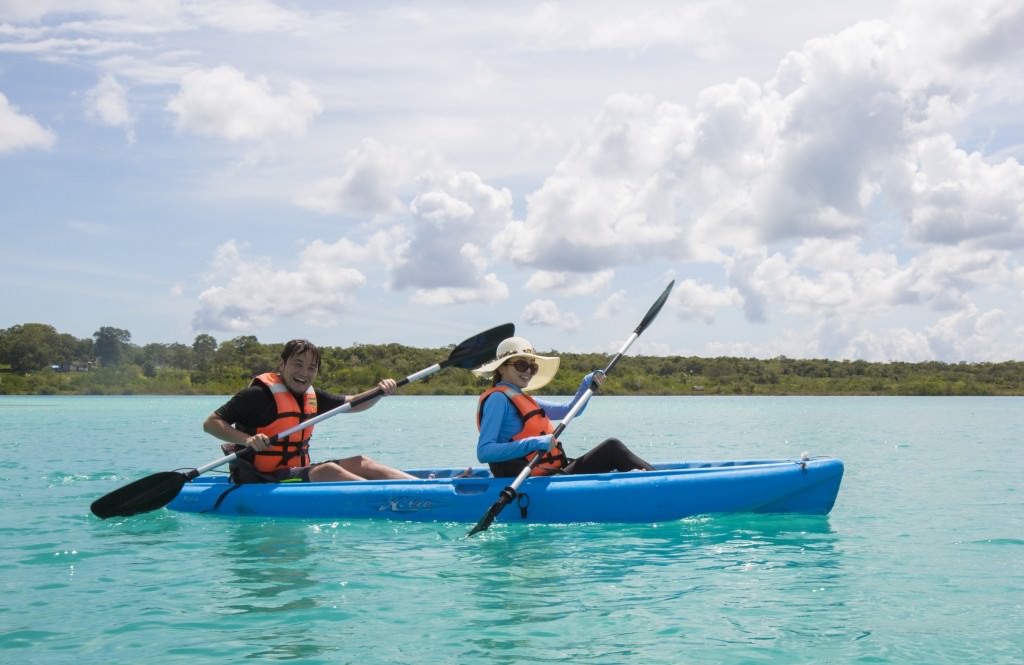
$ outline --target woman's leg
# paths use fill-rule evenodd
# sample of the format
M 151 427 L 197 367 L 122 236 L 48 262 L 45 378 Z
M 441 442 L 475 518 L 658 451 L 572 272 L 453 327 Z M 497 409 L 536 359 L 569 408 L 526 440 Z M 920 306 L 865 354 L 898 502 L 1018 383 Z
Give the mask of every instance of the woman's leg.
M 564 472 L 570 474 L 593 473 L 602 473 L 614 471 L 652 470 L 653 466 L 635 454 L 619 440 L 615 438 L 609 438 L 577 458 L 565 468 Z

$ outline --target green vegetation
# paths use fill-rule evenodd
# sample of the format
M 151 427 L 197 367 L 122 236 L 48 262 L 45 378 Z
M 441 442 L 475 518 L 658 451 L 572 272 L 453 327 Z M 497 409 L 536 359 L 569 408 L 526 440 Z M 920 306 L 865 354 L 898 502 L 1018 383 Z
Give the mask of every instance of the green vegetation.
M 264 344 L 252 336 L 242 336 L 218 343 L 211 335 L 199 334 L 190 346 L 182 343 L 133 345 L 129 331 L 103 326 L 89 339 L 77 339 L 46 324 L 28 323 L 0 330 L 0 394 L 234 394 L 256 374 L 276 368 L 282 342 Z M 1024 395 L 1024 362 L 978 363 L 878 363 L 778 357 L 773 359 L 630 356 L 622 359 L 602 392 L 611 395 Z M 384 377 L 401 378 L 446 359 L 453 347 L 424 349 L 394 344 L 362 344 L 349 347 L 322 347 L 323 365 L 318 383 L 327 390 L 347 394 L 363 391 Z M 450 369 L 402 388 L 402 394 L 475 395 L 488 383 L 463 370 Z M 557 377 L 540 394 L 572 394 L 583 374 L 606 365 L 610 357 L 600 354 L 573 354 L 550 351 L 563 359 Z

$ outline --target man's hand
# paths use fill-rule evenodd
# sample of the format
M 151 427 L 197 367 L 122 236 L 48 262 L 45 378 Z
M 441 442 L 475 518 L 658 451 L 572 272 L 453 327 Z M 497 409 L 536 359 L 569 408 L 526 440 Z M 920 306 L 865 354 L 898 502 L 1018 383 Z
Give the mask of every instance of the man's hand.
M 270 438 L 265 434 L 256 434 L 246 439 L 243 444 L 244 445 L 258 452 L 267 449 L 270 445 Z

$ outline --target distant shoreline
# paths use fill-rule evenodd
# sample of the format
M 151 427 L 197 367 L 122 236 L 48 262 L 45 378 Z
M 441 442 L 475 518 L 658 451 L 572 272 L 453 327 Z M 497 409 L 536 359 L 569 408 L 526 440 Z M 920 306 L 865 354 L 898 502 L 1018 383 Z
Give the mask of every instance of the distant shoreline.
M 621 359 L 600 393 L 610 395 L 690 396 L 753 395 L 776 396 L 1024 396 L 1024 362 L 980 363 L 877 363 L 823 360 L 631 356 Z M 231 395 L 248 384 L 254 374 L 274 369 L 273 346 L 254 358 L 212 363 L 206 367 L 186 368 L 127 363 L 78 371 L 61 371 L 49 368 L 20 374 L 9 369 L 0 374 L 0 395 Z M 385 377 L 403 378 L 446 357 L 447 349 L 421 349 L 391 345 L 363 345 L 346 349 L 324 348 L 324 364 L 317 382 L 325 390 L 345 394 L 361 392 Z M 489 384 L 466 370 L 452 369 L 402 387 L 402 395 L 478 395 Z M 581 376 L 604 365 L 608 358 L 600 354 L 577 354 L 552 352 L 563 360 L 556 379 L 536 395 L 573 395 Z
M 243 336 L 219 342 L 207 334 L 198 334 L 192 343 L 132 345 L 130 331 L 102 326 L 90 339 L 77 339 L 46 324 L 27 323 L 0 330 L 0 394 L 31 395 L 231 395 L 249 383 L 254 375 L 276 369 L 281 343 L 261 343 L 253 336 Z M 1024 396 L 1024 362 L 947 363 L 932 361 L 913 363 L 814 359 L 671 356 L 633 356 L 622 357 L 600 392 L 609 395 L 705 396 L 712 395 L 833 396 L 953 396 Z M 420 348 L 391 343 L 321 348 L 322 367 L 316 384 L 332 393 L 355 394 L 375 385 L 381 378 L 410 376 L 445 359 L 454 348 Z M 553 349 L 540 352 L 561 357 L 559 373 L 538 395 L 574 395 L 582 375 L 605 366 L 610 356 L 598 353 L 564 353 Z M 478 395 L 489 384 L 464 369 L 448 369 L 401 388 L 404 395 Z

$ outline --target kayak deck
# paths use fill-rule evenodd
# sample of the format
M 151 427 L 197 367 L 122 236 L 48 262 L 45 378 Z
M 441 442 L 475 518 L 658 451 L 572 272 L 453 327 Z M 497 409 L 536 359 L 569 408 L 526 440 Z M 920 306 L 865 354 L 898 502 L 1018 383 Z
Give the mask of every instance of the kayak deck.
M 834 505 L 844 470 L 843 463 L 833 457 L 794 459 L 697 461 L 657 464 L 655 471 L 530 477 L 520 486 L 517 499 L 502 512 L 497 521 L 556 523 L 587 522 L 660 522 L 703 514 L 733 512 L 827 514 Z M 465 468 L 425 468 L 408 470 L 418 479 L 320 483 L 290 483 L 233 485 L 225 476 L 199 477 L 186 484 L 167 508 L 177 511 L 235 516 L 476 522 L 514 479 L 492 477 L 487 467 L 476 467 L 468 477 L 461 476 Z

